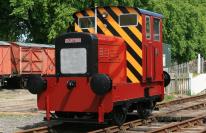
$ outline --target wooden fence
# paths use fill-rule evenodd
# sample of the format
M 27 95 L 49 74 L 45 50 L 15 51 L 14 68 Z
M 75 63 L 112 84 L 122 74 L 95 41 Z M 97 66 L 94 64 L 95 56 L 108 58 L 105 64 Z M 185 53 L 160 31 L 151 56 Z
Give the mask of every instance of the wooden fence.
M 166 94 L 176 94 L 187 95 L 191 95 L 191 81 L 192 77 L 191 74 L 187 73 L 183 73 L 178 75 L 179 74 L 171 73 L 170 72 L 171 80 L 171 81 L 169 85 L 165 89 Z
M 194 60 L 181 64 L 175 64 L 166 70 L 170 73 L 171 78 L 171 82 L 169 86 L 165 88 L 165 93 L 168 94 L 172 94 L 170 93 L 176 94 L 187 95 L 191 95 L 191 83 L 192 75 L 200 74 L 201 73 L 205 73 L 206 71 L 206 63 L 203 58 L 199 58 L 195 60 Z

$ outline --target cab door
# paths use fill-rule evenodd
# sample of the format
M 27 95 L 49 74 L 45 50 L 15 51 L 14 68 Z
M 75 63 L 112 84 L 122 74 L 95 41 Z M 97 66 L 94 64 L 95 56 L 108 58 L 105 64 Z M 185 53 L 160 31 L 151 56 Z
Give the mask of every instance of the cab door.
M 153 63 L 154 61 L 153 68 L 154 66 L 153 71 L 153 79 L 156 81 L 160 81 L 162 78 L 162 73 L 163 67 L 162 60 L 163 62 L 162 55 L 163 55 L 162 50 L 162 27 L 161 29 L 162 25 L 162 20 L 159 18 L 153 17 L 152 20 L 152 40 L 153 54 L 152 52 L 153 56 Z
M 162 68 L 162 36 L 161 31 L 162 33 L 161 26 L 161 19 L 153 17 L 153 16 L 146 15 L 145 18 L 145 45 L 144 49 L 145 53 L 145 70 L 145 80 L 148 82 L 161 80 L 162 76 L 161 72 Z
M 144 48 L 145 54 L 145 77 L 147 82 L 151 82 L 154 78 L 154 61 L 153 54 L 154 56 L 153 40 L 152 33 L 153 29 L 152 24 L 152 17 L 146 15 L 145 18 L 145 44 Z

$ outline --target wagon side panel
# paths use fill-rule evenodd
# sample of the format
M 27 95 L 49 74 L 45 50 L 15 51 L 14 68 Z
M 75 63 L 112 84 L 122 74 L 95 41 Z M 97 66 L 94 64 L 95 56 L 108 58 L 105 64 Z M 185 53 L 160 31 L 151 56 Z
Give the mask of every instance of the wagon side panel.
M 43 74 L 46 75 L 54 75 L 55 73 L 55 49 L 53 48 L 46 48 L 45 47 L 44 52 L 43 56 L 44 54 L 43 58 L 44 56 L 43 61 L 43 67 L 44 65 L 43 70 Z
M 41 48 L 29 47 L 21 47 L 20 60 L 20 64 L 21 62 L 20 66 L 21 74 L 41 74 L 42 72 L 43 65 L 42 64 L 43 56 Z
M 0 76 L 7 75 L 11 75 L 11 69 L 12 71 L 11 66 L 11 55 L 10 46 L 1 46 L 0 44 Z
M 43 49 L 41 48 L 32 48 L 31 59 L 32 63 L 31 61 L 31 73 L 38 74 L 42 74 L 43 70 L 44 65 L 43 67 L 44 56 Z
M 11 59 L 12 65 L 11 63 L 12 70 L 12 74 L 20 74 L 20 56 L 19 56 L 20 54 L 20 50 L 19 46 L 14 43 L 12 43 L 11 48 Z

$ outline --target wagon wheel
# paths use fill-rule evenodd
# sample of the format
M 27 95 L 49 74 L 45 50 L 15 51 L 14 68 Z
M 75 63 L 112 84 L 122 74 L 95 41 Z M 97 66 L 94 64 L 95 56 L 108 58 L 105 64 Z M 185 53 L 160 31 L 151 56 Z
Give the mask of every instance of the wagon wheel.
M 0 89 L 2 89 L 4 85 L 3 81 L 4 80 L 0 78 Z
M 141 102 L 143 103 L 139 103 L 138 102 L 137 107 L 138 116 L 143 119 L 148 118 L 151 114 L 153 109 L 153 105 L 152 102 Z
M 126 108 L 121 106 L 117 106 L 116 108 L 115 106 L 112 112 L 112 120 L 113 124 L 120 126 L 126 121 L 127 113 L 127 109 Z

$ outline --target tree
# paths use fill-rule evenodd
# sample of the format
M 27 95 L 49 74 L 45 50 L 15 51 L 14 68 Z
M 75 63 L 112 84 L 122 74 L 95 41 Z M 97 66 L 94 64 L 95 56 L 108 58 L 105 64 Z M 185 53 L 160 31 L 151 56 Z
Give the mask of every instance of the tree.
M 6 1 L 0 0 L 0 39 L 3 40 L 11 40 L 9 41 L 15 40 L 19 38 L 19 35 L 22 30 L 23 26 L 24 27 L 21 23 L 18 23 L 19 19 L 15 17 L 10 15 L 11 14 L 13 9 L 10 6 L 10 5 L 9 1 Z M 20 28 L 21 26 L 22 28 Z
M 83 8 L 98 6 L 112 5 L 133 6 L 138 6 L 138 4 L 141 4 L 148 3 L 144 1 L 146 0 L 89 0 L 91 1 L 85 0 L 78 0 L 80 1 L 72 0 L 38 0 L 10 0 L 11 4 L 10 4 L 13 9 L 12 16 L 14 16 L 20 19 L 18 23 L 22 23 L 24 26 L 25 31 L 20 31 L 23 33 L 20 33 L 26 35 L 28 40 L 26 41 L 30 41 L 40 43 L 45 43 L 50 42 L 58 35 L 63 32 L 65 32 L 69 25 L 73 20 L 72 15 L 75 11 L 85 9 Z
M 177 60 L 179 62 L 183 62 L 188 61 L 196 57 L 197 53 L 201 53 L 206 58 L 206 17 L 206 0 L 170 0 L 172 1 L 164 0 L 77 0 L 10 0 L 10 2 L 1 0 L 0 3 L 0 39 L 3 40 L 11 40 L 11 41 L 27 37 L 27 42 L 46 43 L 51 43 L 54 38 L 60 34 L 67 31 L 66 30 L 70 25 L 73 21 L 72 15 L 75 11 L 90 7 L 99 6 L 103 6 L 114 5 L 139 7 L 145 9 L 153 11 L 158 12 L 164 15 L 163 25 L 164 42 L 172 45 L 172 56 L 173 60 Z
M 177 0 L 170 1 L 164 0 L 151 0 L 150 3 L 149 9 L 153 10 L 160 13 L 164 15 L 163 26 L 164 42 L 172 45 L 172 58 L 180 63 L 181 62 L 189 61 L 190 60 L 195 58 L 198 53 L 200 53 L 206 57 L 206 55 L 204 51 L 206 50 L 206 46 L 203 44 L 206 44 L 206 40 L 204 39 L 206 35 L 206 26 L 205 21 L 206 17 L 204 13 L 205 13 L 205 9 L 204 7 L 199 5 L 201 5 L 200 1 L 196 1 L 185 0 L 181 1 Z
M 13 9 L 13 11 L 11 15 L 17 17 L 15 18 L 19 18 L 19 22 L 17 23 L 22 23 L 25 25 L 25 29 L 28 29 L 20 33 L 27 36 L 28 41 L 30 41 L 38 43 L 43 43 L 52 42 L 50 41 L 58 35 L 56 34 L 63 32 L 68 27 L 68 23 L 72 21 L 72 13 L 77 10 L 72 6 L 72 2 L 73 1 L 69 0 L 63 2 L 59 1 L 45 0 L 34 0 L 36 1 L 30 0 L 10 0 L 11 4 L 10 4 Z

